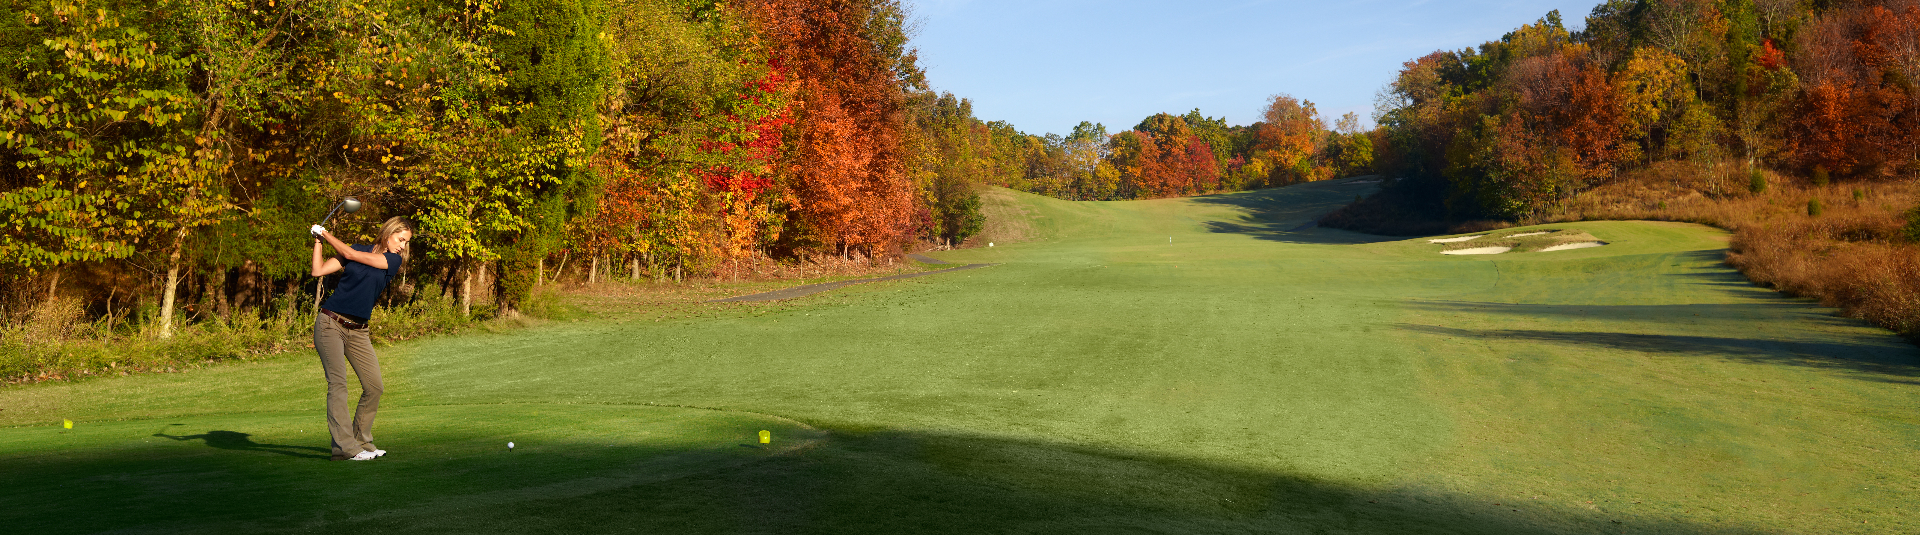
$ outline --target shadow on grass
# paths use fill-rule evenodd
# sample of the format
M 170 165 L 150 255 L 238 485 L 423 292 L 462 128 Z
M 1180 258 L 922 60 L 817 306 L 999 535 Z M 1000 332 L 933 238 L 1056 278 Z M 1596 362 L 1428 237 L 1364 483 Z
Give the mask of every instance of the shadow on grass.
M 1190 198 L 1195 203 L 1237 207 L 1243 211 L 1243 217 L 1233 221 L 1204 221 L 1210 232 L 1245 234 L 1259 239 L 1287 243 L 1312 244 L 1358 244 L 1397 240 L 1402 239 L 1314 227 L 1318 219 L 1352 201 L 1354 196 L 1372 191 L 1377 187 L 1373 184 L 1355 184 L 1343 180 L 1311 183 L 1227 194 L 1210 195 Z
M 1920 355 L 1913 346 L 1905 344 L 1869 344 L 1775 339 L 1645 334 L 1610 332 L 1571 332 L 1540 330 L 1475 330 L 1426 325 L 1401 324 L 1400 329 L 1439 336 L 1470 338 L 1523 340 L 1631 351 L 1663 356 L 1706 356 L 1756 364 L 1785 365 L 1845 370 L 1862 379 L 1899 384 L 1920 385 Z
M 1761 322 L 1789 318 L 1796 322 L 1804 322 L 1835 328 L 1854 328 L 1866 326 L 1862 321 L 1837 315 L 1833 309 L 1821 307 L 1811 300 L 1793 297 L 1749 285 L 1745 288 L 1727 289 L 1735 298 L 1744 298 L 1740 302 L 1642 305 L 1553 304 L 1423 300 L 1405 302 L 1406 307 L 1429 312 L 1488 314 L 1526 318 L 1550 318 L 1606 320 L 1610 321 L 1671 323 L 1680 322 Z M 1889 336 L 1881 339 L 1881 343 L 1866 345 L 1878 351 L 1904 355 L 1915 355 L 1916 347 L 1896 337 Z
M 1119 453 L 1069 445 L 968 436 L 898 432 L 882 432 L 840 437 L 818 449 L 694 477 L 559 500 L 541 500 L 447 516 L 450 522 L 405 522 L 415 533 L 491 529 L 592 532 L 611 525 L 640 532 L 709 533 L 1005 533 L 1028 534 L 1131 533 L 1505 533 L 1534 534 L 1578 532 L 1756 533 L 1652 520 L 1541 504 L 1518 506 L 1506 502 L 1417 489 L 1370 490 L 1328 481 L 1161 456 Z M 393 528 L 388 524 L 339 525 L 344 530 Z
M 1700 318 L 1704 320 L 1750 320 L 1779 317 L 1783 313 L 1802 316 L 1806 319 L 1820 319 L 1835 323 L 1856 323 L 1851 320 L 1834 316 L 1806 301 L 1783 298 L 1778 300 L 1758 302 L 1643 305 L 1552 304 L 1429 300 L 1409 301 L 1405 305 L 1413 309 L 1431 312 L 1472 313 L 1527 317 L 1556 317 L 1624 321 L 1653 321 L 1668 322 L 1684 319 Z
M 839 433 L 818 446 L 742 463 L 715 463 L 706 470 L 672 470 L 631 460 L 674 453 L 634 448 L 610 453 L 587 443 L 549 449 L 538 458 L 503 455 L 381 460 L 373 463 L 298 463 L 235 453 L 152 459 L 136 451 L 99 451 L 28 464 L 1 480 L 0 499 L 15 504 L 0 519 L 24 532 L 47 533 L 125 530 L 191 531 L 200 533 L 318 531 L 405 533 L 533 532 L 538 533 L 1026 533 L 1520 533 L 1756 533 L 1760 531 L 1691 524 L 1623 502 L 1587 505 L 1460 494 L 1429 488 L 1376 488 L 1233 464 L 1049 442 L 939 433 L 876 431 Z
M 331 451 L 327 448 L 260 443 L 253 442 L 249 433 L 222 430 L 214 430 L 203 434 L 179 436 L 157 433 L 151 436 L 180 441 L 202 440 L 209 447 L 230 450 L 260 451 L 290 456 L 326 460 L 331 458 Z M 300 453 L 301 450 L 319 452 L 318 454 Z

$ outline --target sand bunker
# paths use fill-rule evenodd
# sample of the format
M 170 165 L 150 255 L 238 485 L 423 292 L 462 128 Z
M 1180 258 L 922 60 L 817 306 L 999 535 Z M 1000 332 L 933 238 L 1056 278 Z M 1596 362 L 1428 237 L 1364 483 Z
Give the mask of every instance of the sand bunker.
M 1459 237 L 1453 238 L 1437 239 L 1427 240 L 1431 243 L 1451 243 L 1468 241 L 1486 236 L 1485 235 L 1478 235 Z
M 1496 254 L 1506 253 L 1512 249 L 1512 247 L 1506 246 L 1491 246 L 1487 247 L 1470 248 L 1444 251 L 1441 254 L 1450 255 L 1473 255 Z
M 1506 238 L 1513 238 L 1530 236 L 1543 235 L 1551 233 L 1553 231 L 1539 231 L 1535 232 L 1532 232 L 1513 234 L 1506 236 Z
M 1608 244 L 1598 241 L 1591 241 L 1587 242 L 1579 242 L 1567 243 L 1556 245 L 1542 249 L 1540 252 L 1544 252 L 1599 247 Z

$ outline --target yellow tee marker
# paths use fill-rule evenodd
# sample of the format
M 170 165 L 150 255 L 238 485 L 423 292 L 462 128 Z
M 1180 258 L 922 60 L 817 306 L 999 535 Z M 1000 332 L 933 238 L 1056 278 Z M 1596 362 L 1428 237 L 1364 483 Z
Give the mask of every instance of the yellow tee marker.
M 63 425 L 65 429 L 73 429 L 73 423 L 71 420 L 63 419 Z
M 762 430 L 758 433 L 760 444 L 769 444 L 771 437 L 770 431 L 766 430 Z

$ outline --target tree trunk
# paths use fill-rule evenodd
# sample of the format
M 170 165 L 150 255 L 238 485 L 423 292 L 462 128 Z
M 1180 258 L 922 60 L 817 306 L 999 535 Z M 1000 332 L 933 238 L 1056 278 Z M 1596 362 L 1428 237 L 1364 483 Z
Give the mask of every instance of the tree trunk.
M 231 306 L 227 297 L 226 289 L 227 279 L 227 270 L 223 268 L 217 268 L 209 278 L 208 289 L 213 295 L 217 315 L 224 321 L 230 322 Z
M 471 291 L 473 279 L 473 268 L 467 268 L 464 272 L 462 279 L 462 283 L 460 297 L 460 301 L 463 317 L 471 317 Z
M 589 271 L 587 279 L 588 284 L 592 284 L 596 281 L 600 260 L 599 256 L 594 256 L 590 258 Z
M 537 260 L 536 278 L 535 287 L 542 285 L 544 281 L 544 256 Z
M 252 304 L 255 280 L 253 273 L 254 262 L 248 259 L 238 270 L 237 292 L 233 300 L 234 305 L 244 309 Z
M 291 309 L 297 304 L 297 293 L 300 282 L 296 279 L 289 279 L 285 286 L 283 295 L 287 298 L 286 305 L 287 309 L 283 310 L 277 310 L 275 313 L 285 319 L 282 324 L 282 332 L 291 329 L 293 321 L 294 311 Z
M 630 258 L 630 279 L 637 280 L 640 278 L 639 265 L 639 260 L 637 256 Z
M 183 225 L 175 233 L 175 242 L 169 256 L 169 267 L 165 284 L 163 288 L 163 299 L 161 312 L 159 337 L 163 339 L 170 338 L 173 334 L 173 316 L 177 285 L 179 281 L 180 258 L 187 227 Z
M 317 316 L 319 313 L 319 307 L 324 289 L 324 275 L 316 277 L 315 290 L 315 296 L 311 307 L 310 314 Z
M 564 270 L 570 258 L 570 251 L 563 253 L 563 257 L 556 271 L 555 280 L 557 284 L 561 282 L 564 275 Z

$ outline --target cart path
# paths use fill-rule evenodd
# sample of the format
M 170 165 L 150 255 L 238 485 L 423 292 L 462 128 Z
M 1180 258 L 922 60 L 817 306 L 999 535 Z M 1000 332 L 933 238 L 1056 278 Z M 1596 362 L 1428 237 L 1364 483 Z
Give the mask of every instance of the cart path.
M 812 284 L 761 293 L 706 301 L 709 302 L 757 302 L 774 301 L 802 297 L 856 284 L 904 279 L 997 265 L 985 262 L 985 264 L 968 264 L 940 270 L 861 279 Z M 917 255 L 910 255 L 923 262 L 945 264 L 949 263 L 935 260 Z

